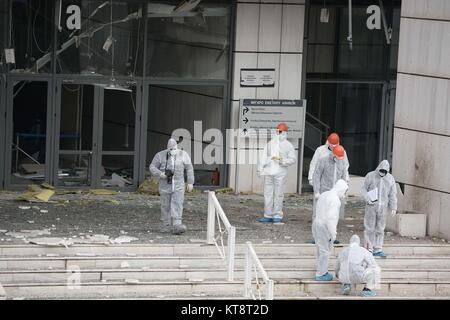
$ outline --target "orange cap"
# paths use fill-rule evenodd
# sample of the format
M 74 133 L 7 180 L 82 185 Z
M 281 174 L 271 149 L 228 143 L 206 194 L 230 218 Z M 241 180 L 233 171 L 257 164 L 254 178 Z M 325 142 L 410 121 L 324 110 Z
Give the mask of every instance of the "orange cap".
M 336 157 L 339 160 L 343 160 L 345 157 L 345 151 L 343 147 L 344 146 L 338 145 L 337 146 L 333 148 L 333 153 Z
M 286 131 L 287 133 L 288 129 L 288 128 L 286 124 L 284 123 L 279 123 L 277 127 L 277 130 L 280 131 Z
M 328 144 L 334 147 L 340 144 L 340 139 L 338 134 L 336 133 L 331 133 L 328 138 L 327 140 Z

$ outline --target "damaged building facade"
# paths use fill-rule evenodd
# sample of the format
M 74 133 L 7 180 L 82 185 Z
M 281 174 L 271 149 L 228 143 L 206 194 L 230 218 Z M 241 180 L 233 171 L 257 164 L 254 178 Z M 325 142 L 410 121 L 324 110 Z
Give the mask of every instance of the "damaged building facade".
M 298 163 L 290 168 L 285 192 L 300 192 L 307 181 L 304 176 L 315 148 L 333 131 L 338 132 L 348 153 L 351 176 L 363 176 L 385 158 L 392 162 L 392 172 L 401 185 L 403 210 L 427 214 L 428 234 L 450 238 L 450 156 L 446 145 L 450 143 L 450 59 L 450 3 L 446 0 L 241 0 L 234 1 L 216 0 L 113 1 L 81 0 L 0 0 L 0 115 L 0 181 L 1 189 L 22 188 L 28 184 L 46 182 L 57 187 L 122 187 L 136 189 L 148 176 L 148 166 L 156 152 L 165 148 L 168 139 L 176 129 L 185 129 L 191 136 L 178 136 L 203 150 L 213 145 L 222 151 L 224 160 L 238 158 L 236 139 L 225 135 L 226 129 L 239 129 L 240 99 L 307 99 L 304 139 L 291 139 L 298 153 Z M 261 192 L 263 180 L 256 175 L 256 164 L 245 164 L 215 163 L 195 160 L 196 186 L 216 186 L 237 188 L 241 191 Z M 273 70 L 273 87 L 246 87 L 241 84 L 242 70 Z M 250 158 L 261 151 L 261 144 L 244 141 L 238 145 L 243 158 Z M 223 140 L 213 139 L 206 134 L 211 128 L 223 132 Z

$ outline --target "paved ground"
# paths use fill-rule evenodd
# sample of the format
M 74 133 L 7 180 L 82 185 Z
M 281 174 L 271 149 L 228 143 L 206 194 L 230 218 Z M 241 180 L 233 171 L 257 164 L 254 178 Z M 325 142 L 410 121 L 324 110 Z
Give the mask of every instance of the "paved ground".
M 207 211 L 207 195 L 203 193 L 187 195 L 185 201 L 184 222 L 189 230 L 185 234 L 178 236 L 159 233 L 158 228 L 160 212 L 159 197 L 143 194 L 124 192 L 110 196 L 101 196 L 89 194 L 74 194 L 56 195 L 51 198 L 52 203 L 31 203 L 16 201 L 21 192 L 1 191 L 0 196 L 0 244 L 23 244 L 25 239 L 39 235 L 37 231 L 30 234 L 31 230 L 47 230 L 46 234 L 39 236 L 50 237 L 59 237 L 76 240 L 86 239 L 87 235 L 101 234 L 114 238 L 125 235 L 138 238 L 137 243 L 193 243 L 206 239 Z M 218 198 L 232 225 L 236 226 L 237 242 L 242 243 L 249 240 L 255 243 L 305 243 L 311 240 L 312 193 L 303 195 L 289 194 L 285 197 L 285 225 L 261 224 L 256 220 L 263 215 L 263 197 L 259 195 L 247 195 L 219 194 Z M 347 243 L 353 233 L 363 236 L 363 217 L 364 207 L 359 198 L 348 198 L 345 221 L 340 221 L 338 228 L 338 239 Z M 414 239 L 395 235 L 388 233 L 385 243 L 443 243 L 442 239 L 432 238 Z M 32 207 L 28 209 L 18 208 L 24 206 Z M 23 232 L 18 234 L 10 232 Z

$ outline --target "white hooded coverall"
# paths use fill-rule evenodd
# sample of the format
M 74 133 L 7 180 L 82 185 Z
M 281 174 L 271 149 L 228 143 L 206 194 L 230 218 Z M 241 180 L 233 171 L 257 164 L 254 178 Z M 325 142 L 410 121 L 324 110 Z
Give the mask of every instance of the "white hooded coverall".
M 330 149 L 328 142 L 323 145 L 319 146 L 315 151 L 309 167 L 308 180 L 310 185 L 314 187 L 314 173 L 318 164 L 319 160 L 325 157 L 332 155 L 332 151 Z M 348 184 L 349 180 L 349 162 L 346 151 L 345 153 L 345 157 L 342 161 L 344 162 L 344 176 L 343 178 Z M 344 219 L 345 211 L 344 213 L 345 207 L 345 200 L 343 198 L 340 213 L 340 219 Z M 315 216 L 315 209 L 317 200 L 314 196 L 313 201 L 313 220 Z M 333 181 L 335 181 L 340 178 L 338 178 Z M 331 189 L 332 185 L 330 188 Z
M 283 206 L 285 179 L 289 166 L 295 163 L 296 159 L 295 150 L 292 144 L 286 139 L 286 135 L 282 134 L 276 136 L 268 142 L 263 151 L 258 166 L 258 174 L 264 176 L 264 200 L 265 204 L 264 213 L 264 217 L 283 219 Z M 282 160 L 273 160 L 272 157 L 280 157 Z
M 382 251 L 382 247 L 384 240 L 384 232 L 386 224 L 387 214 L 387 210 L 397 210 L 397 191 L 394 177 L 389 172 L 390 166 L 388 160 L 383 160 L 374 171 L 368 173 L 365 178 L 361 193 L 366 202 L 364 221 L 365 232 L 364 230 L 365 246 L 368 250 L 376 252 Z M 368 192 L 376 188 L 378 188 L 378 201 L 371 203 Z M 383 169 L 388 172 L 384 177 L 380 176 L 379 169 Z
M 338 256 L 335 267 L 335 274 L 336 276 L 342 284 L 355 284 L 364 283 L 366 288 L 371 290 L 380 288 L 381 270 L 377 264 L 372 254 L 366 249 L 360 246 L 360 237 L 356 234 L 351 237 L 349 246 L 343 250 Z
M 173 225 L 175 227 L 182 224 L 182 217 L 185 187 L 185 182 L 184 173 L 186 169 L 187 181 L 188 184 L 194 184 L 194 172 L 190 157 L 184 150 L 177 149 L 174 155 L 170 154 L 169 148 L 172 147 L 170 139 L 168 145 L 168 149 L 159 152 L 155 155 L 149 168 L 152 175 L 159 177 L 159 189 L 161 205 L 161 221 L 163 226 L 169 227 Z M 172 180 L 172 184 L 168 183 L 167 178 L 160 178 L 161 174 L 165 172 L 166 169 L 173 171 L 174 173 Z
M 343 198 L 348 188 L 347 183 L 342 179 L 337 181 L 332 189 L 321 194 L 317 200 L 316 215 L 312 225 L 312 231 L 317 249 L 316 260 L 316 276 L 321 276 L 327 273 L 330 252 L 337 233 L 337 226 L 339 218 L 339 214 L 341 203 L 341 198 Z

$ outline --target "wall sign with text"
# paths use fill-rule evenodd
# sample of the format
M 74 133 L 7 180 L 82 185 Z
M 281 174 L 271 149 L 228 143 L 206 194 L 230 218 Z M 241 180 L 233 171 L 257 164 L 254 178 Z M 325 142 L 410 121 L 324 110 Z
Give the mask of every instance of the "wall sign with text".
M 275 69 L 240 69 L 240 87 L 275 87 Z

